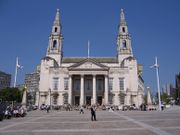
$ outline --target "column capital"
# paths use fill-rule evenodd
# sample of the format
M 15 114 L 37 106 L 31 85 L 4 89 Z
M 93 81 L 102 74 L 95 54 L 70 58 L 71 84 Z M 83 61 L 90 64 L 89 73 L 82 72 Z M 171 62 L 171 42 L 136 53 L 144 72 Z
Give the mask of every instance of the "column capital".
M 104 75 L 104 78 L 107 79 L 108 79 L 109 76 L 108 75 Z

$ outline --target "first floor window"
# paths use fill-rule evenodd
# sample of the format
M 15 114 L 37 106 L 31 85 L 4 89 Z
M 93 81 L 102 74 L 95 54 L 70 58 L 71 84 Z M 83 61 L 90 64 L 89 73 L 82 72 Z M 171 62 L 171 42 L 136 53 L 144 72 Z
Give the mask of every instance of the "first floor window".
M 124 78 L 119 78 L 119 84 L 120 92 L 121 90 L 124 91 Z
M 109 78 L 109 91 L 112 91 L 113 89 L 113 78 Z
M 79 91 L 80 89 L 80 79 L 75 79 L 74 82 L 74 90 Z
M 68 82 L 69 78 L 64 78 L 64 90 L 68 90 Z
M 54 78 L 53 79 L 53 90 L 58 90 L 58 85 L 59 79 L 60 78 L 56 77 Z
M 103 79 L 97 79 L 97 89 L 98 91 L 102 91 L 103 89 Z
M 91 79 L 87 79 L 86 82 L 86 89 L 87 91 L 92 90 L 92 80 Z

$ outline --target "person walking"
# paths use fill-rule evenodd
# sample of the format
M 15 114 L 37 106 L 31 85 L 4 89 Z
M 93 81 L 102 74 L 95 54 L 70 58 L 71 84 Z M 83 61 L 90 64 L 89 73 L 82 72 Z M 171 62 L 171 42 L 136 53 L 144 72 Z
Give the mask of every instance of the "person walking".
M 96 108 L 92 106 L 91 105 L 90 111 L 91 109 L 91 119 L 92 121 L 96 121 Z
M 51 106 L 47 105 L 46 108 L 47 113 L 49 113 L 50 107 Z
M 82 105 L 80 108 L 80 115 L 81 113 L 84 114 L 84 109 Z

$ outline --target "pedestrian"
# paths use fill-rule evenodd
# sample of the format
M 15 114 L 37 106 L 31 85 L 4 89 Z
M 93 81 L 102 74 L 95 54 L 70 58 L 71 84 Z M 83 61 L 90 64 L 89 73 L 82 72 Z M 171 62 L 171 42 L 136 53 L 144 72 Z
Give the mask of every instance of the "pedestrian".
M 81 113 L 84 114 L 84 109 L 82 105 L 80 108 L 80 115 Z
M 49 113 L 50 107 L 48 104 L 46 107 L 47 113 Z
M 91 105 L 90 111 L 91 109 L 91 119 L 92 121 L 96 121 L 96 108 L 92 106 Z
M 109 112 L 114 112 L 111 106 L 109 109 Z

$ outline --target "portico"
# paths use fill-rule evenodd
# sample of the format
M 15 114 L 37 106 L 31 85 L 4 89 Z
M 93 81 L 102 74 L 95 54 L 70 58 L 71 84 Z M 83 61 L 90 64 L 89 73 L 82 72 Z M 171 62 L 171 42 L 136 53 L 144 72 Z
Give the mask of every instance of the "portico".
M 93 74 L 88 73 L 84 72 L 84 73 L 76 71 L 77 72 L 71 72 L 70 76 L 69 77 L 69 82 L 72 82 L 70 83 L 69 84 L 69 92 L 68 90 L 69 95 L 68 98 L 69 104 L 78 105 L 87 105 L 104 104 L 108 104 L 108 82 L 107 71 L 103 72 L 101 72 L 93 71 Z M 102 74 L 103 73 L 105 74 Z

